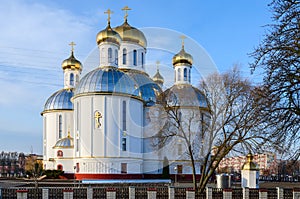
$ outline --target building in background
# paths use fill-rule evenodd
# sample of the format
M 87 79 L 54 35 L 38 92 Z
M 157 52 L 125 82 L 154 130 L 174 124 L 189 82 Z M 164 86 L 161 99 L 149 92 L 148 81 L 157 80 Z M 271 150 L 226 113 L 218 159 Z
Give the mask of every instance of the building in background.
M 253 162 L 258 166 L 260 175 L 268 176 L 271 175 L 277 175 L 278 173 L 278 162 L 276 158 L 276 154 L 272 153 L 265 153 L 261 154 L 257 154 L 253 155 Z M 240 173 L 243 165 L 245 164 L 247 160 L 247 156 L 235 156 L 237 157 L 233 157 L 223 158 L 221 161 L 219 165 L 218 170 L 220 173 L 224 172 L 229 173 L 233 173 L 235 172 Z

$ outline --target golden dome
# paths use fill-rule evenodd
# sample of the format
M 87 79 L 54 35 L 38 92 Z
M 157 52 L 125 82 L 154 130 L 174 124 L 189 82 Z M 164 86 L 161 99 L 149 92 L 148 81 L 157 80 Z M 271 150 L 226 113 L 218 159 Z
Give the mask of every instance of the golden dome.
M 155 75 L 154 75 L 152 79 L 153 79 L 154 82 L 162 84 L 164 83 L 164 79 L 160 73 L 159 74 L 159 70 L 158 69 Z
M 259 170 L 259 169 L 255 163 L 253 161 L 253 156 L 250 152 L 247 156 L 247 162 L 243 165 L 242 170 L 252 170 L 256 171 L 254 170 Z
M 102 42 L 112 42 L 118 45 L 120 45 L 121 41 L 121 38 L 119 34 L 111 28 L 110 23 L 108 23 L 107 27 L 103 30 L 98 33 L 96 37 L 96 40 L 98 45 Z
M 73 50 L 72 49 L 71 54 L 69 58 L 64 60 L 62 63 L 62 68 L 63 70 L 68 69 L 74 69 L 82 71 L 82 66 L 81 62 L 77 60 L 74 56 Z
M 121 37 L 123 41 L 127 41 L 134 42 L 140 45 L 145 48 L 147 47 L 147 41 L 142 31 L 138 30 L 138 29 L 133 27 L 128 24 L 127 19 L 126 19 L 124 23 L 121 25 L 114 28 L 115 31 L 118 32 Z
M 193 60 L 192 56 L 188 53 L 185 52 L 184 47 L 183 45 L 182 48 L 180 52 L 173 56 L 173 57 L 172 61 L 174 66 L 179 65 L 192 65 L 193 61 Z

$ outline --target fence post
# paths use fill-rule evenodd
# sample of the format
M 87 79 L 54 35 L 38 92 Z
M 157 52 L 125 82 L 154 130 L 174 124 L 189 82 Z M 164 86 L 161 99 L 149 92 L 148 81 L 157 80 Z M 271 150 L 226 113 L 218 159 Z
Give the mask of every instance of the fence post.
M 92 199 L 93 197 L 93 188 L 92 187 L 88 187 L 87 190 L 87 199 Z
M 187 188 L 186 191 L 186 199 L 195 199 L 195 190 L 193 189 Z
M 243 199 L 249 199 L 249 189 L 250 188 L 247 187 L 243 188 Z
M 106 192 L 107 197 L 105 198 L 110 199 L 116 199 L 116 189 L 114 188 L 108 188 L 107 187 Z
M 42 198 L 44 199 L 48 199 L 49 197 L 49 189 L 42 189 Z
M 266 189 L 259 189 L 259 199 L 268 199 L 268 190 Z
M 129 188 L 129 199 L 135 199 L 135 187 L 131 186 Z
M 293 199 L 300 199 L 300 188 L 294 188 L 293 191 Z
M 211 187 L 207 187 L 206 190 L 206 199 L 213 199 L 212 194 L 212 188 Z
M 223 199 L 232 199 L 232 189 L 223 189 Z
M 157 194 L 156 189 L 157 188 L 148 188 L 147 192 L 147 196 L 149 196 L 146 198 L 151 199 L 156 199 Z
M 73 190 L 71 189 L 64 189 L 63 192 L 63 199 L 73 199 Z
M 28 190 L 23 190 L 25 189 L 21 190 L 17 190 L 17 199 L 27 199 L 28 194 Z
M 282 188 L 279 187 L 275 187 L 277 188 L 277 199 L 284 199 L 284 193 Z
M 175 199 L 175 188 L 173 186 L 169 186 L 168 191 L 169 196 L 167 197 L 170 199 Z

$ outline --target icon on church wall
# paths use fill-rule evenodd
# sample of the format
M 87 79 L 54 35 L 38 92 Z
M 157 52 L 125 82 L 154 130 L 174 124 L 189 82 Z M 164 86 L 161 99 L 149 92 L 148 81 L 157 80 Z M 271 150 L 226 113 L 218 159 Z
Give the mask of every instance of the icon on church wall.
M 94 116 L 95 120 L 95 126 L 96 128 L 100 128 L 102 124 L 101 125 L 101 120 L 100 119 L 102 118 L 102 114 L 98 111 L 96 111 Z

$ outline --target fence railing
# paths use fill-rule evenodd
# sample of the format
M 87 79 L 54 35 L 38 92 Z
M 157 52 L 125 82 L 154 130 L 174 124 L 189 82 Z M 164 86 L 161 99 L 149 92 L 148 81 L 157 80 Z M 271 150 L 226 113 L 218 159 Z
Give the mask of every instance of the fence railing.
M 168 199 L 184 198 L 195 199 L 289 199 L 300 198 L 300 188 L 288 189 L 277 188 L 265 189 L 251 189 L 247 188 L 231 189 L 224 189 L 208 188 L 202 193 L 196 191 L 191 188 L 174 187 L 170 186 L 150 187 L 136 186 L 138 187 L 128 186 L 116 186 L 112 187 L 44 187 L 40 188 L 24 187 L 0 188 L 0 199 L 66 199 L 101 199 L 105 198 L 116 199 L 122 198 L 139 199 L 149 198 Z

